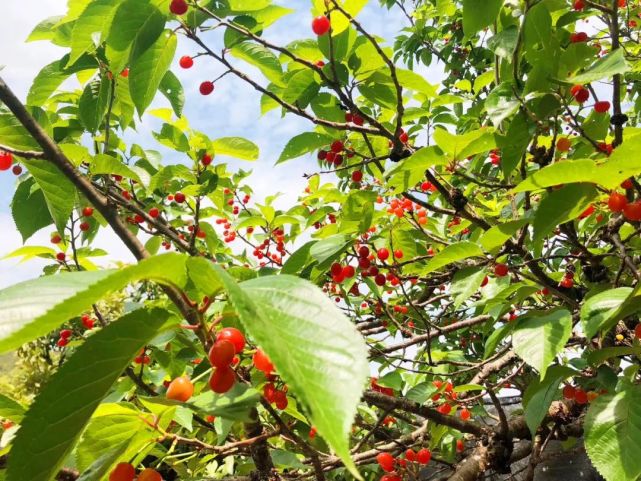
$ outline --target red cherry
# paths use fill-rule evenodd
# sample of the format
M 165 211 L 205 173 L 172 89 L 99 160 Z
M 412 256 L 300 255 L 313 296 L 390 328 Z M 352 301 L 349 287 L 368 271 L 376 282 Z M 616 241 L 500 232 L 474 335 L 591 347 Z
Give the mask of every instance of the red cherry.
M 570 38 L 570 42 L 573 43 L 578 43 L 587 42 L 589 38 L 587 33 L 585 32 L 576 32 L 571 34 Z
M 163 481 L 161 475 L 155 470 L 151 468 L 147 468 L 141 472 L 137 479 L 137 481 Z
M 585 7 L 585 5 L 584 0 L 575 0 L 573 5 L 573 9 L 576 11 L 580 11 L 584 9 Z
M 389 473 L 384 475 L 380 478 L 380 481 L 402 481 L 402 480 L 401 476 L 394 472 L 393 473 Z
M 389 453 L 385 452 L 380 452 L 376 457 L 377 462 L 383 470 L 387 472 L 391 472 L 394 470 L 395 460 L 393 456 Z
M 202 164 L 206 166 L 210 165 L 211 164 L 213 160 L 212 156 L 206 153 L 207 154 L 204 154 L 201 160 Z
M 231 367 L 225 367 L 223 368 L 216 368 L 210 377 L 209 381 L 209 385 L 212 390 L 213 391 L 220 394 L 228 392 L 234 385 L 236 380 L 235 373 Z
M 632 189 L 634 185 L 631 179 L 626 179 L 620 184 L 621 188 L 628 190 L 628 189 Z
M 87 232 L 90 228 L 90 224 L 87 222 L 83 222 L 79 225 L 79 229 L 84 232 Z
M 208 355 L 209 360 L 212 366 L 218 368 L 226 368 L 232 363 L 235 353 L 235 348 L 231 341 L 226 339 L 222 339 L 215 342 L 211 348 Z
M 273 395 L 274 403 L 279 410 L 283 410 L 287 408 L 288 404 L 288 400 L 286 395 L 286 391 L 282 390 L 276 390 Z
M 363 177 L 363 172 L 359 170 L 352 172 L 351 178 L 353 182 L 361 182 Z
M 193 58 L 190 56 L 184 56 L 180 58 L 179 63 L 180 67 L 184 69 L 188 69 L 192 67 L 194 64 Z
M 407 143 L 409 139 L 409 138 L 407 133 L 403 131 L 400 135 L 399 138 L 399 140 L 403 143 Z
M 636 325 L 634 330 L 634 334 L 636 338 L 641 339 L 641 323 L 640 323 Z
M 429 464 L 429 463 L 431 459 L 431 452 L 428 448 L 423 448 L 417 452 L 416 457 L 417 461 L 421 464 L 425 465 Z
M 442 414 L 447 415 L 451 412 L 452 408 L 453 407 L 449 404 L 445 403 L 438 407 L 438 411 Z
M 66 260 L 66 254 L 62 252 L 58 252 L 56 255 L 56 259 L 61 262 L 62 262 Z
M 186 198 L 184 194 L 181 192 L 176 192 L 174 196 L 174 199 L 177 203 L 181 203 L 185 202 Z
M 330 148 L 332 152 L 337 153 L 342 152 L 344 149 L 344 145 L 342 141 L 338 140 L 336 140 L 331 144 Z
M 159 217 L 160 213 L 159 209 L 154 207 L 149 210 L 149 216 L 155 219 Z
M 570 139 L 565 137 L 558 139 L 556 146 L 557 150 L 560 152 L 567 152 L 570 150 L 572 143 Z
M 571 95 L 573 96 L 578 103 L 582 103 L 586 102 L 589 98 L 590 94 L 589 90 L 581 85 L 574 85 L 570 90 Z
M 611 106 L 610 102 L 606 101 L 599 101 L 594 104 L 594 110 L 598 113 L 604 113 L 608 112 Z
M 379 248 L 377 252 L 377 256 L 379 260 L 384 261 L 388 259 L 390 254 L 388 249 L 386 248 Z
M 5 171 L 10 169 L 13 163 L 13 159 L 12 154 L 8 152 L 0 151 L 0 171 Z
M 487 276 L 486 275 L 480 285 L 480 287 L 485 287 L 489 282 L 489 277 Z
M 60 331 L 60 338 L 68 339 L 72 335 L 72 331 L 68 329 L 64 329 Z
M 641 221 L 641 200 L 636 202 L 627 204 L 623 210 L 623 214 L 625 218 L 631 221 Z
M 407 461 L 414 462 L 416 459 L 416 452 L 412 449 L 410 448 L 405 451 L 405 457 Z
M 471 417 L 471 413 L 467 408 L 463 408 L 460 412 L 460 416 L 462 420 L 466 421 L 470 419 Z
M 576 390 L 573 386 L 569 385 L 565 385 L 562 391 L 563 395 L 564 398 L 568 400 L 572 400 L 575 398 L 576 394 Z
M 574 283 L 572 278 L 564 277 L 560 282 L 560 286 L 565 288 L 569 288 L 573 287 Z
M 330 20 L 326 16 L 320 15 L 322 16 L 315 17 L 312 21 L 312 30 L 317 36 L 321 36 L 325 34 L 330 30 L 331 26 Z
M 55 234 L 51 236 L 50 242 L 53 244 L 59 244 L 62 240 L 62 239 L 59 234 Z
M 219 341 L 224 339 L 230 341 L 234 345 L 235 351 L 237 354 L 242 352 L 244 348 L 245 344 L 245 338 L 242 332 L 235 328 L 231 327 L 227 327 L 222 329 L 218 334 L 215 341 Z
M 261 371 L 268 377 L 274 370 L 274 366 L 268 356 L 261 350 L 258 348 L 253 357 L 253 363 L 256 368 Z
M 133 481 L 135 477 L 135 468 L 129 463 L 123 463 L 118 464 L 111 472 L 109 476 L 109 481 Z
M 399 259 L 401 259 L 403 256 L 403 251 L 399 249 L 398 249 L 394 251 L 394 258 Z
M 83 325 L 86 329 L 93 329 L 95 322 L 95 321 L 85 314 L 81 317 L 81 321 Z
M 386 284 L 386 280 L 385 275 L 381 274 L 377 274 L 374 279 L 376 284 L 377 285 L 381 287 L 385 285 Z
M 21 175 L 23 171 L 22 167 L 19 165 L 14 165 L 12 168 L 12 173 L 17 176 Z
M 588 398 L 587 393 L 583 390 L 579 388 L 578 387 L 575 391 L 575 400 L 578 404 L 582 405 L 587 404 L 588 400 Z
M 58 339 L 57 343 L 56 343 L 58 347 L 63 347 L 67 346 L 69 342 L 68 338 L 62 338 L 62 337 Z
M 333 263 L 330 268 L 330 272 L 332 275 L 333 276 L 338 276 L 342 274 L 343 267 L 342 266 L 340 263 Z
M 465 447 L 463 442 L 461 439 L 457 439 L 456 442 L 456 449 L 458 453 L 463 452 Z
M 341 273 L 344 279 L 349 278 L 350 278 L 354 277 L 355 273 L 355 269 L 353 266 L 349 265 L 344 267 L 343 268 Z
M 92 207 L 88 206 L 83 208 L 82 215 L 86 217 L 90 217 L 93 215 L 94 211 L 94 210 Z
M 497 264 L 496 264 L 494 268 L 494 272 L 497 277 L 503 277 L 507 275 L 509 271 L 509 267 L 505 264 L 499 263 Z
M 608 205 L 609 209 L 613 212 L 622 212 L 627 204 L 628 204 L 628 200 L 626 196 L 615 191 L 613 191 L 610 195 L 608 199 Z
M 202 82 L 199 88 L 200 93 L 205 96 L 211 94 L 214 90 L 214 86 L 213 82 L 209 81 L 206 81 Z
M 186 376 L 182 376 L 174 379 L 170 384 L 167 390 L 166 395 L 167 399 L 176 400 L 181 402 L 185 402 L 189 400 L 192 396 L 194 391 L 194 386 L 190 379 Z
M 185 0 L 172 0 L 170 6 L 170 12 L 175 15 L 181 15 L 185 14 L 188 10 L 188 6 Z

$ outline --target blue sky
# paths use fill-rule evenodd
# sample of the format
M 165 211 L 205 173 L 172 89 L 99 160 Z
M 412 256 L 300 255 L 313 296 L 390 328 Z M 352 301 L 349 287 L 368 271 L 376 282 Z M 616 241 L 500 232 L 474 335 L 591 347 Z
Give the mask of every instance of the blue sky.
M 244 136 L 260 146 L 261 158 L 255 163 L 230 161 L 231 167 L 252 168 L 254 173 L 249 182 L 256 193 L 255 198 L 259 200 L 278 191 L 285 194 L 280 200 L 280 207 L 290 207 L 306 184 L 302 175 L 314 171 L 317 166 L 312 158 L 301 158 L 279 166 L 274 165 L 283 147 L 292 136 L 314 128 L 311 124 L 294 116 L 280 117 L 280 112 L 274 111 L 261 118 L 259 107 L 259 94 L 246 84 L 229 75 L 217 83 L 215 93 L 203 98 L 196 92 L 201 81 L 217 77 L 223 70 L 213 61 L 201 57 L 191 70 L 182 70 L 176 65 L 173 69 L 183 82 L 187 99 L 185 114 L 193 127 L 213 138 L 228 136 Z M 3 41 L 0 53 L 0 65 L 6 66 L 0 74 L 21 98 L 25 98 L 33 78 L 43 66 L 62 56 L 64 51 L 45 42 L 24 43 L 24 39 L 39 21 L 49 16 L 63 14 L 65 9 L 63 0 L 24 0 L 20 2 L 9 2 L 3 6 Z M 266 37 L 275 43 L 285 44 L 294 39 L 310 37 L 310 0 L 281 0 L 278 4 L 297 10 L 267 30 Z M 408 23 L 397 10 L 391 13 L 372 0 L 358 18 L 369 32 L 391 40 Z M 14 189 L 15 179 L 9 172 L 0 175 L 0 228 L 5 234 L 0 249 L 0 257 L 20 246 L 20 240 L 10 217 L 9 203 Z M 40 267 L 39 262 L 17 265 L 15 260 L 0 261 L 0 287 L 38 275 Z M 149 135 L 155 119 L 146 116 L 139 131 L 127 136 L 146 147 L 163 151 L 165 164 L 180 162 L 181 157 L 161 146 Z M 106 232 L 97 243 L 111 253 L 110 259 L 132 259 L 116 239 Z M 28 242 L 32 245 L 47 245 L 50 230 L 44 229 Z M 196 52 L 188 41 L 181 39 L 176 57 Z M 154 106 L 166 106 L 164 99 L 158 98 Z M 220 158 L 216 161 L 231 160 Z

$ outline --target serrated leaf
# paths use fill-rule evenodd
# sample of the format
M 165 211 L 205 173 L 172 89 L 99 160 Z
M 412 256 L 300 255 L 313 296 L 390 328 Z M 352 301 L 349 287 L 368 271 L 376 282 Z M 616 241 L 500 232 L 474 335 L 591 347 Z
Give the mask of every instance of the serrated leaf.
M 625 59 L 625 53 L 623 49 L 617 49 L 600 58 L 590 67 L 580 74 L 567 78 L 565 81 L 572 84 L 587 84 L 595 81 L 612 77 L 616 74 L 623 74 L 630 70 L 630 66 Z
M 22 420 L 26 411 L 25 407 L 13 399 L 1 393 L 0 394 L 0 418 L 8 419 L 16 423 L 20 423 Z
M 115 14 L 120 2 L 112 0 L 94 0 L 87 5 L 87 7 L 78 18 L 74 24 L 71 36 L 71 52 L 68 61 L 68 65 L 72 65 L 85 53 L 95 50 L 94 38 L 94 34 L 98 34 L 101 40 L 108 32 Z
M 470 37 L 484 28 L 493 24 L 497 17 L 503 5 L 504 0 L 486 0 L 482 1 L 474 0 L 463 0 L 463 30 L 466 36 Z
M 449 245 L 435 255 L 428 263 L 426 267 L 421 272 L 424 274 L 428 274 L 448 265 L 471 257 L 480 257 L 484 255 L 482 250 L 479 245 L 468 241 L 463 241 Z
M 599 331 L 607 326 L 606 322 L 608 321 L 615 310 L 619 308 L 632 292 L 632 288 L 622 287 L 621 288 L 611 289 L 601 292 L 590 297 L 585 301 L 581 308 L 581 314 L 580 312 L 582 326 L 586 336 L 589 339 L 595 336 Z
M 11 205 L 11 209 L 13 220 L 21 236 L 24 243 L 34 234 L 41 229 L 50 225 L 53 223 L 44 195 L 41 189 L 33 184 L 36 182 L 32 179 L 28 179 L 17 186 Z
M 88 55 L 81 56 L 73 65 L 67 66 L 69 55 L 65 55 L 60 59 L 44 67 L 35 78 L 29 91 L 27 98 L 27 104 L 33 106 L 39 106 L 43 104 L 70 75 L 84 71 L 96 69 L 98 66 L 96 59 Z
M 0 114 L 0 144 L 17 149 L 24 150 L 41 150 L 38 144 L 28 132 L 13 115 L 4 113 Z
M 121 289 L 131 283 L 142 279 L 146 279 L 169 285 L 183 285 L 186 279 L 185 256 L 177 254 L 165 254 L 142 261 L 138 264 L 118 270 L 104 270 L 85 272 L 64 273 L 59 275 L 44 277 L 20 283 L 0 291 L 0 352 L 7 352 L 46 334 L 68 320 L 86 311 L 95 302 L 108 293 Z
M 185 97 L 183 87 L 180 81 L 171 70 L 168 70 L 162 79 L 159 88 L 160 92 L 168 99 L 176 116 L 181 117 L 185 102 Z
M 512 335 L 512 341 L 515 352 L 527 363 L 539 371 L 541 378 L 545 378 L 546 371 L 554 359 L 564 348 L 571 335 L 572 329 L 572 317 L 570 312 L 564 309 L 559 309 L 553 311 L 528 315 L 520 319 Z
M 78 106 L 79 110 L 79 118 L 87 130 L 92 133 L 97 131 L 106 113 L 110 94 L 111 86 L 109 81 L 99 79 L 88 84 L 85 88 L 79 100 Z
M 451 289 L 451 295 L 454 301 L 454 308 L 457 309 L 478 290 L 486 275 L 486 273 L 484 269 L 473 267 L 462 269 L 456 272 L 452 280 Z
M 342 460 L 353 475 L 360 478 L 349 453 L 348 436 L 369 369 L 367 361 L 367 349 L 363 339 L 353 325 L 320 289 L 303 279 L 285 275 L 261 277 L 238 284 L 218 265 L 210 264 L 212 276 L 221 280 L 225 286 L 229 300 L 234 307 L 244 327 L 271 359 L 279 373 L 296 394 L 298 399 L 304 404 L 312 422 L 320 434 Z
M 192 399 L 189 404 L 210 415 L 219 416 L 228 419 L 239 421 L 250 421 L 249 413 L 251 408 L 255 406 L 260 400 L 260 393 L 254 389 L 249 387 L 236 384 L 233 389 L 223 395 L 217 394 L 212 391 L 208 391 L 201 394 Z
M 460 160 L 469 156 L 484 152 L 488 152 L 496 147 L 496 142 L 494 134 L 486 129 L 481 129 L 473 131 L 460 135 L 451 134 L 447 130 L 439 128 L 434 130 L 434 139 L 440 149 L 449 155 L 451 160 Z
M 527 219 L 517 219 L 519 220 L 509 221 L 492 227 L 483 234 L 479 240 L 480 243 L 486 251 L 493 251 L 493 250 L 503 246 L 507 240 L 508 240 L 527 223 Z
M 85 341 L 51 378 L 29 409 L 14 441 L 7 469 L 7 481 L 23 481 L 27 479 L 50 479 L 56 474 L 100 402 L 140 348 L 152 339 L 167 322 L 171 314 L 159 308 L 149 311 L 135 311 L 112 323 Z
M 25 159 L 23 163 L 33 177 L 43 193 L 51 216 L 59 232 L 63 232 L 75 205 L 76 194 L 76 190 L 74 186 L 60 170 L 53 164 L 47 160 Z
M 626 385 L 621 391 L 615 394 L 600 395 L 590 405 L 585 420 L 584 426 L 586 451 L 592 463 L 607 481 L 636 481 L 641 474 L 641 386 L 635 385 Z
M 212 144 L 215 151 L 216 155 L 224 155 L 250 161 L 258 160 L 259 154 L 259 149 L 257 145 L 246 139 L 238 137 L 225 137 L 214 140 Z
M 129 80 L 131 97 L 140 117 L 153 100 L 173 60 L 177 45 L 177 39 L 175 34 L 170 30 L 165 30 L 157 39 L 154 43 L 141 53 L 132 61 L 130 68 Z
M 91 160 L 90 168 L 92 175 L 99 175 L 103 174 L 110 175 L 119 175 L 134 180 L 142 185 L 142 181 L 138 174 L 125 164 L 118 159 L 109 155 L 103 154 L 98 154 Z
M 258 68 L 269 81 L 280 87 L 285 87 L 286 85 L 282 77 L 282 68 L 280 62 L 276 56 L 267 48 L 257 44 L 249 42 L 243 42 L 231 48 L 230 52 L 233 56 L 242 60 Z
M 552 402 L 557 396 L 560 383 L 577 372 L 570 368 L 563 366 L 553 366 L 548 371 L 543 380 L 535 379 L 528 385 L 523 397 L 523 402 L 525 409 L 525 416 L 526 422 L 533 436 L 534 436 L 544 418 L 548 413 L 549 408 Z

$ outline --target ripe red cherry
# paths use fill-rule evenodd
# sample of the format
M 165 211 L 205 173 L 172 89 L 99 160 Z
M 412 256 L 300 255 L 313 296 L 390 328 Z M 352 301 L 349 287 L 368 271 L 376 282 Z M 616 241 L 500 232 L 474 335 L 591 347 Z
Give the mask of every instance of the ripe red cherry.
M 0 171 L 5 171 L 10 169 L 13 163 L 13 158 L 11 153 L 7 152 L 0 151 Z
M 353 266 L 349 265 L 342 268 L 341 275 L 345 278 L 350 278 L 354 277 L 355 273 L 355 269 Z
M 361 246 L 360 248 L 359 246 L 358 253 L 359 257 L 363 258 L 367 258 L 369 256 L 370 252 L 369 248 L 366 246 Z
M 505 264 L 499 263 L 497 264 L 496 264 L 494 268 L 494 272 L 497 277 L 503 277 L 507 275 L 509 271 L 509 267 Z
M 161 475 L 155 470 L 151 468 L 147 468 L 141 472 L 137 479 L 137 481 L 163 481 Z
M 222 329 L 218 334 L 215 341 L 219 341 L 224 339 L 230 341 L 233 345 L 237 354 L 242 352 L 244 348 L 245 344 L 245 339 L 243 333 L 239 330 L 235 328 L 231 327 L 227 327 Z
M 206 153 L 207 154 L 204 154 L 201 160 L 202 164 L 206 166 L 210 165 L 211 164 L 213 160 L 212 156 Z
M 84 232 L 87 232 L 90 228 L 90 224 L 87 222 L 83 222 L 79 225 L 79 229 Z
M 22 167 L 19 165 L 14 165 L 12 169 L 12 173 L 17 176 L 21 175 L 23 171 Z
M 388 259 L 390 254 L 388 249 L 386 248 L 379 248 L 377 252 L 377 256 L 379 260 L 384 261 Z
M 226 368 L 231 364 L 235 355 L 235 348 L 232 342 L 227 339 L 222 339 L 215 342 L 208 353 L 209 360 L 212 366 L 218 368 Z
M 460 416 L 462 420 L 466 421 L 470 419 L 471 417 L 471 413 L 467 408 L 463 408 L 460 412 Z
M 330 268 L 330 272 L 332 275 L 333 276 L 338 276 L 342 274 L 342 269 L 343 269 L 340 263 L 333 263 Z
M 394 472 L 393 473 L 389 473 L 384 475 L 380 478 L 380 481 L 402 481 L 402 480 L 401 476 Z
M 605 113 L 609 111 L 610 107 L 611 106 L 609 101 L 597 101 L 594 106 L 594 110 L 598 113 Z
M 185 402 L 189 400 L 192 396 L 194 391 L 194 385 L 187 376 L 182 376 L 174 379 L 170 384 L 167 390 L 166 395 L 167 399 L 176 400 L 181 402 Z
M 623 210 L 623 214 L 625 218 L 631 221 L 641 221 L 641 202 L 637 201 L 637 202 L 627 204 Z
M 389 453 L 385 452 L 380 452 L 376 457 L 378 463 L 383 470 L 387 472 L 391 472 L 394 470 L 395 460 L 393 456 Z
M 589 37 L 588 36 L 586 32 L 576 32 L 571 34 L 570 38 L 570 42 L 573 43 L 578 43 L 587 42 Z
M 60 338 L 68 339 L 72 335 L 72 331 L 68 329 L 64 329 L 60 331 Z
M 579 405 L 587 404 L 588 400 L 587 393 L 583 390 L 579 388 L 578 387 L 575 391 L 575 400 Z
M 626 196 L 617 192 L 613 191 L 610 195 L 608 201 L 608 205 L 609 209 L 613 212 L 622 212 L 628 203 L 628 200 Z
M 429 463 L 431 459 L 431 452 L 428 448 L 423 448 L 417 452 L 416 458 L 419 463 L 425 465 L 429 464 Z
M 62 239 L 59 234 L 56 234 L 52 235 L 50 240 L 52 244 L 59 244 L 62 240 Z
M 174 14 L 175 15 L 182 15 L 186 13 L 188 9 L 188 6 L 185 0 L 172 0 L 171 4 L 170 5 L 170 12 Z
M 338 140 L 336 140 L 331 144 L 330 148 L 332 152 L 337 153 L 342 152 L 344 149 L 344 145 L 342 141 Z
M 480 287 L 485 287 L 489 282 L 489 277 L 487 276 L 485 276 L 481 283 Z
M 557 141 L 556 147 L 559 152 L 568 152 L 570 149 L 572 144 L 571 140 L 565 137 L 561 138 Z
M 62 252 L 58 252 L 56 255 L 56 259 L 61 262 L 62 262 L 66 260 L 66 254 Z
M 94 210 L 92 207 L 88 206 L 83 208 L 82 215 L 86 217 L 91 217 L 93 214 Z
M 463 442 L 461 439 L 457 439 L 456 442 L 456 449 L 459 453 L 464 451 L 465 447 Z
M 580 11 L 584 9 L 585 7 L 585 5 L 584 0 L 575 0 L 573 5 L 573 9 L 576 11 Z
M 186 198 L 184 194 L 181 192 L 176 192 L 174 196 L 174 199 L 177 203 L 181 203 L 185 202 Z
M 85 314 L 81 317 L 81 321 L 83 325 L 86 329 L 93 329 L 95 323 L 93 319 L 90 318 L 90 316 Z
M 641 323 L 640 323 L 635 326 L 634 333 L 636 338 L 641 339 Z
M 188 69 L 192 67 L 194 64 L 193 58 L 189 56 L 184 56 L 180 58 L 179 63 L 180 67 L 184 69 Z
M 321 36 L 325 34 L 330 30 L 331 26 L 330 20 L 326 16 L 322 15 L 321 16 L 315 17 L 312 21 L 312 30 L 317 36 Z
M 400 249 L 398 249 L 394 251 L 394 258 L 399 259 L 401 259 L 403 256 L 404 255 L 402 250 Z
M 211 94 L 214 90 L 214 86 L 213 82 L 209 81 L 205 81 L 203 82 L 202 82 L 199 88 L 200 93 L 203 95 L 207 95 Z
M 273 397 L 274 403 L 279 410 L 283 410 L 287 408 L 288 405 L 288 401 L 285 390 L 276 390 L 274 393 Z
M 628 190 L 628 189 L 632 189 L 634 185 L 631 179 L 626 179 L 620 184 L 621 188 Z
M 566 277 L 564 277 L 560 282 L 560 286 L 565 288 L 569 288 L 573 287 L 574 284 L 573 279 Z
M 57 343 L 56 343 L 58 347 L 64 347 L 68 345 L 70 339 L 61 337 L 61 338 L 58 339 Z
M 408 461 L 413 462 L 416 460 L 416 452 L 412 449 L 407 449 L 405 453 L 405 457 Z
M 149 216 L 155 219 L 159 217 L 160 213 L 159 209 L 154 207 L 149 210 Z
M 409 139 L 409 137 L 407 133 L 403 131 L 403 133 L 402 131 L 399 137 L 399 140 L 403 143 L 407 143 Z
M 268 377 L 274 370 L 274 366 L 268 356 L 261 350 L 258 348 L 253 357 L 253 363 L 256 368 L 261 371 Z
M 589 98 L 590 94 L 589 90 L 581 85 L 574 85 L 570 90 L 571 95 L 573 96 L 578 103 L 582 103 L 586 102 Z
M 563 395 L 564 398 L 568 400 L 572 400 L 574 399 L 576 394 L 576 390 L 573 386 L 569 385 L 565 385 L 562 391 Z
M 231 367 L 225 367 L 223 368 L 216 368 L 210 377 L 209 381 L 209 385 L 212 390 L 213 391 L 220 394 L 228 392 L 233 386 L 236 380 L 235 373 Z
M 442 414 L 447 415 L 451 412 L 452 408 L 453 407 L 449 404 L 445 403 L 438 407 L 438 411 Z
M 361 182 L 363 177 L 363 172 L 359 170 L 352 172 L 351 178 L 353 182 Z
M 131 464 L 122 462 L 118 464 L 111 472 L 109 476 L 109 481 L 133 481 L 135 477 L 135 468 Z
M 377 274 L 374 279 L 377 286 L 378 285 L 380 287 L 384 286 L 386 283 L 386 278 L 384 274 Z

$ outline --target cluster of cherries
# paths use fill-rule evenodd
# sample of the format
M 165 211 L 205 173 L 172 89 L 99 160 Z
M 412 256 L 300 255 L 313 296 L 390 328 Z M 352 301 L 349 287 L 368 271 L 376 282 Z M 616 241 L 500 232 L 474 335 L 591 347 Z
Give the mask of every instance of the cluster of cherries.
M 351 151 L 346 151 L 344 143 L 340 140 L 334 140 L 327 150 L 323 149 L 318 152 L 317 156 L 318 160 L 327 162 L 328 164 L 332 164 L 336 166 L 340 166 L 343 162 L 345 154 L 349 158 L 353 157 L 354 153 Z
M 563 397 L 567 400 L 574 400 L 577 404 L 584 405 L 593 401 L 601 394 L 603 394 L 607 391 L 596 392 L 596 391 L 586 391 L 581 388 L 572 386 L 568 384 L 564 386 L 563 391 L 562 389 Z
M 19 164 L 13 165 L 13 157 L 10 152 L 0 151 L 0 171 L 6 171 L 11 169 L 13 174 L 17 176 L 23 173 L 23 169 Z
M 63 348 L 68 345 L 73 334 L 73 331 L 69 329 L 62 329 L 59 334 L 59 338 L 56 343 L 57 347 Z M 87 314 L 83 314 L 81 317 L 81 322 L 84 327 L 88 330 L 94 329 L 95 321 Z
M 419 205 L 414 203 L 409 199 L 401 199 L 392 199 L 386 212 L 399 218 L 404 217 L 405 213 L 416 213 L 419 224 L 423 225 L 427 223 L 427 211 Z
M 585 86 L 577 84 L 572 86 L 570 90 L 570 93 L 573 97 L 577 103 L 582 104 L 588 101 L 590 97 L 590 92 Z M 609 111 L 611 106 L 610 101 L 596 101 L 594 105 L 594 110 L 598 113 L 605 113 Z
M 285 233 L 283 228 L 277 228 L 272 231 L 273 238 L 269 237 L 265 238 L 262 243 L 256 246 L 252 253 L 259 261 L 267 257 L 277 264 L 282 263 L 283 256 L 286 254 L 285 241 Z M 276 246 L 275 248 L 278 253 L 268 253 L 273 242 Z M 266 262 L 262 261 L 258 264 L 262 267 L 266 265 Z
M 630 221 L 641 221 L 641 201 L 629 202 L 626 196 L 614 190 L 610 195 L 607 202 L 610 211 L 618 213 L 622 213 L 625 218 Z M 630 189 L 634 186 L 629 179 L 620 185 L 626 189 Z
M 135 478 L 138 481 L 162 481 L 162 476 L 154 468 L 146 468 L 136 477 L 136 470 L 132 464 L 123 462 L 118 464 L 111 472 L 109 476 L 109 481 L 134 481 Z
M 216 341 L 211 348 L 208 355 L 210 363 L 214 369 L 209 379 L 209 385 L 212 390 L 217 393 L 226 393 L 232 388 L 236 381 L 236 377 L 235 372 L 232 368 L 236 355 L 242 353 L 245 346 L 245 338 L 242 332 L 232 327 L 222 328 L 216 337 Z

